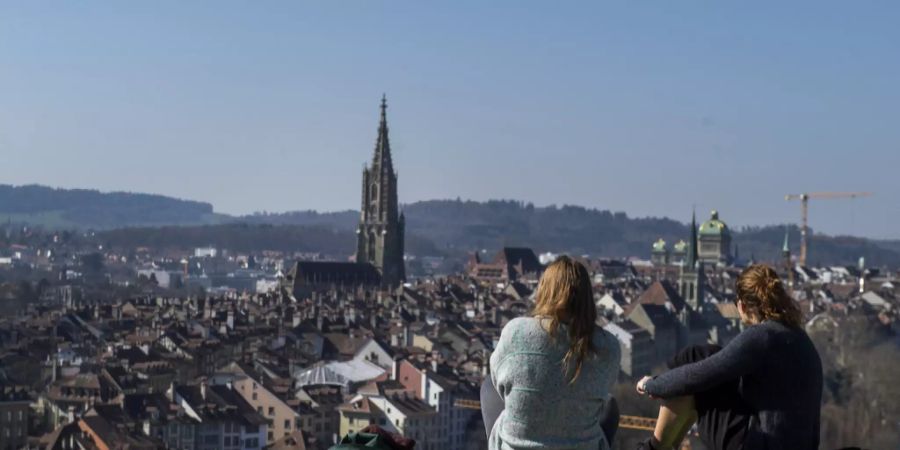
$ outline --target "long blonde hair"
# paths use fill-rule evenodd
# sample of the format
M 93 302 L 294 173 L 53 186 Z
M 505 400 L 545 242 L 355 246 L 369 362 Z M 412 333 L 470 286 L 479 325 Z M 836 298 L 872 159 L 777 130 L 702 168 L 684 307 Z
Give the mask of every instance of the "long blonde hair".
M 537 290 L 533 315 L 541 319 L 548 319 L 546 329 L 551 336 L 555 336 L 562 322 L 567 324 L 570 345 L 563 360 L 565 374 L 571 374 L 570 383 L 574 382 L 580 374 L 584 360 L 595 351 L 592 340 L 597 314 L 593 298 L 592 286 L 589 273 L 582 264 L 566 256 L 561 256 L 548 266 L 542 276 Z

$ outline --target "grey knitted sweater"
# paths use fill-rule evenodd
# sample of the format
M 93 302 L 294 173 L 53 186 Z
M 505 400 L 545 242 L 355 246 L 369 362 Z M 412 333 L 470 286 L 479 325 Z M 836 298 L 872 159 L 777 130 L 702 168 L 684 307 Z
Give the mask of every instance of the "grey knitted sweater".
M 515 318 L 503 328 L 497 347 L 490 357 L 491 380 L 506 405 L 490 433 L 488 445 L 491 450 L 538 448 L 545 449 L 604 450 L 610 448 L 600 426 L 600 416 L 618 375 L 620 364 L 620 347 L 615 337 L 597 326 L 592 340 L 597 353 L 585 360 L 579 377 L 570 385 L 563 370 L 562 361 L 569 346 L 566 327 L 561 325 L 555 340 L 542 327 L 538 318 Z
M 790 327 L 775 321 L 767 321 L 747 328 L 719 352 L 704 360 L 672 369 L 646 382 L 646 392 L 654 397 L 667 398 L 688 395 L 707 390 L 730 380 L 739 379 L 739 394 L 756 413 L 751 419 L 744 449 L 817 449 L 819 444 L 820 412 L 823 382 L 821 360 L 810 339 L 802 329 Z

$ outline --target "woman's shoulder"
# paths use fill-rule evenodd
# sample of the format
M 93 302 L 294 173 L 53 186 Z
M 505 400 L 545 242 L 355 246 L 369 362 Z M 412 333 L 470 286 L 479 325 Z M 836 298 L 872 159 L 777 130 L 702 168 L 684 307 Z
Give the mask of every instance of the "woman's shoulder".
M 503 332 L 507 333 L 515 331 L 528 331 L 541 329 L 540 320 L 539 318 L 527 316 L 519 317 L 510 320 L 503 328 Z

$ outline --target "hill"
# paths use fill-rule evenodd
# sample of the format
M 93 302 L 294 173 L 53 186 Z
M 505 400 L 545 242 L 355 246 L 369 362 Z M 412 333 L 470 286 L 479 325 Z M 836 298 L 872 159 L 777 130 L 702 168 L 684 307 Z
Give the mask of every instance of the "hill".
M 143 247 L 191 249 L 196 247 L 211 246 L 242 252 L 269 250 L 288 252 L 297 252 L 320 253 L 339 260 L 356 252 L 356 236 L 353 231 L 320 225 L 227 223 L 229 224 L 194 226 L 134 227 L 102 231 L 96 234 L 96 239 L 107 248 L 128 248 Z M 415 235 L 409 235 L 406 241 L 408 251 L 412 254 L 427 255 L 441 254 L 430 241 Z
M 150 226 L 220 223 L 224 217 L 214 213 L 212 205 L 208 203 L 183 200 L 157 195 L 121 192 L 103 193 L 95 190 L 75 189 L 58 189 L 35 185 L 20 186 L 0 185 L 0 221 L 37 225 L 53 228 L 82 228 L 105 229 L 134 226 Z
M 632 218 L 623 212 L 613 212 L 570 205 L 541 207 L 519 201 L 495 200 L 484 202 L 453 200 L 432 200 L 403 205 L 409 233 L 429 240 L 446 255 L 453 255 L 483 249 L 491 250 L 506 246 L 529 246 L 540 252 L 548 251 L 609 257 L 649 257 L 651 244 L 659 237 L 671 244 L 689 237 L 689 228 L 686 224 L 667 218 Z M 900 248 L 895 241 L 880 241 L 854 237 L 815 235 L 810 240 L 811 264 L 855 265 L 861 256 L 865 257 L 868 265 L 900 267 Z M 780 261 L 785 228 L 789 229 L 792 253 L 799 254 L 800 231 L 796 225 L 774 225 L 763 227 L 747 227 L 733 231 L 733 242 L 738 248 L 741 258 L 763 261 Z M 319 213 L 308 211 L 246 217 L 241 220 L 281 223 L 328 225 L 340 229 L 353 230 L 359 217 L 357 212 Z
M 0 220 L 57 228 L 115 230 L 104 234 L 116 244 L 139 243 L 143 245 L 216 245 L 241 249 L 274 249 L 321 252 L 334 255 L 352 254 L 359 212 L 350 210 L 334 212 L 299 211 L 276 214 L 259 214 L 237 217 L 215 213 L 209 203 L 182 200 L 156 195 L 117 192 L 106 193 L 90 190 L 66 190 L 35 186 L 16 187 L 0 185 Z M 411 254 L 462 257 L 469 252 L 484 249 L 490 251 L 506 246 L 529 246 L 540 252 L 547 251 L 610 257 L 649 257 L 651 243 L 661 237 L 671 244 L 689 236 L 689 226 L 668 218 L 633 218 L 624 213 L 568 205 L 539 207 L 521 201 L 497 200 L 483 202 L 452 200 L 431 200 L 402 205 L 407 221 L 407 249 Z M 853 237 L 814 235 L 810 242 L 812 263 L 852 265 L 865 256 L 868 265 L 900 267 L 900 244 L 896 241 L 880 241 Z M 734 241 L 743 259 L 774 261 L 780 258 L 785 225 L 733 229 Z M 792 252 L 798 253 L 799 229 L 790 225 Z M 233 224 L 248 224 L 242 229 Z

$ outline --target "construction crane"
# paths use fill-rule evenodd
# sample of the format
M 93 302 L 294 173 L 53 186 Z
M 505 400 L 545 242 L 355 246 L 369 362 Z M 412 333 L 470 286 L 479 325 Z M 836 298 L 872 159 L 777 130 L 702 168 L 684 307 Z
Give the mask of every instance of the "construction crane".
M 807 262 L 808 242 L 808 199 L 827 199 L 850 198 L 865 197 L 873 195 L 871 192 L 812 192 L 814 193 L 790 194 L 785 196 L 785 201 L 796 200 L 801 200 L 801 206 L 802 223 L 801 228 L 801 245 L 799 261 L 801 265 L 805 266 Z

